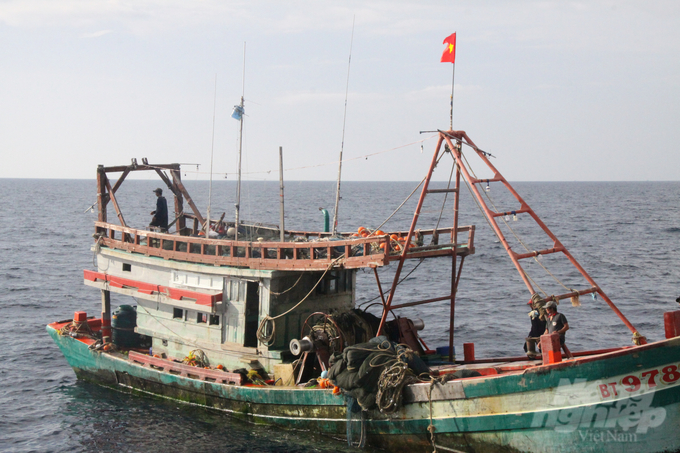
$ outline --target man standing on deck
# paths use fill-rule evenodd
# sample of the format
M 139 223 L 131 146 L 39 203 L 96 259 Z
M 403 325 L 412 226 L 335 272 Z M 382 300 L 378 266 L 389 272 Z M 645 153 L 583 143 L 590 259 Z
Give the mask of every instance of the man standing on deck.
M 565 334 L 569 327 L 566 317 L 562 314 L 557 312 L 557 307 L 554 301 L 550 300 L 544 305 L 547 313 L 546 318 L 546 329 L 544 334 L 558 333 L 559 335 L 561 346 L 568 358 L 574 358 L 565 343 Z
M 156 210 L 151 212 L 151 215 L 153 215 L 152 220 L 149 226 L 159 227 L 162 231 L 166 231 L 168 227 L 168 212 L 166 199 L 162 195 L 162 189 L 158 188 L 153 191 L 157 197 Z

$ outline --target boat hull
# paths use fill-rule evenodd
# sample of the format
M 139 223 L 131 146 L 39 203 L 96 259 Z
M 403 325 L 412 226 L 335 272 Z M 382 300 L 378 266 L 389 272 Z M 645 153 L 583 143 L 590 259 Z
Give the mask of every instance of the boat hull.
M 680 373 L 680 337 L 644 346 L 544 367 L 529 368 L 523 372 L 456 380 L 442 385 L 417 384 L 406 387 L 403 407 L 391 416 L 371 410 L 364 421 L 368 444 L 393 450 L 432 451 L 432 439 L 427 429 L 431 423 L 434 427 L 434 443 L 439 451 L 490 452 L 672 452 L 680 450 Z M 125 356 L 90 350 L 85 342 L 58 333 L 48 325 L 48 331 L 79 378 L 116 388 L 155 395 L 220 410 L 247 421 L 345 437 L 347 432 L 347 410 L 345 398 L 328 390 L 226 385 L 173 374 L 130 362 Z M 351 423 L 355 430 L 359 423 Z

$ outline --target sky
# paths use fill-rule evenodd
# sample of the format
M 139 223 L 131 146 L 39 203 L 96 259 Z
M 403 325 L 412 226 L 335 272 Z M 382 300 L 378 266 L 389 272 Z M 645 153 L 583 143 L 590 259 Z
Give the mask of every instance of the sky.
M 449 129 L 451 84 L 454 80 L 454 130 L 465 130 L 478 146 L 494 155 L 493 163 L 509 181 L 680 181 L 680 127 L 680 1 L 663 1 L 336 1 L 86 0 L 0 0 L 0 178 L 94 178 L 96 165 L 121 165 L 145 157 L 152 163 L 183 163 L 189 179 L 208 179 L 212 161 L 213 178 L 236 179 L 240 124 L 229 116 L 244 93 L 243 178 L 253 180 L 278 180 L 279 147 L 283 147 L 285 180 L 336 180 L 339 155 L 343 152 L 342 180 L 415 181 L 423 178 L 437 142 L 430 130 Z M 444 37 L 457 32 L 456 64 L 440 63 Z M 435 178 L 449 178 L 446 170 Z

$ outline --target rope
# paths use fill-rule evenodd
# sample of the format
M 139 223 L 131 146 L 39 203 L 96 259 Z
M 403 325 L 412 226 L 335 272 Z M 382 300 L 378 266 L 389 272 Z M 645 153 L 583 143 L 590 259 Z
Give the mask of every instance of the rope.
M 388 222 L 403 206 L 411 197 L 424 182 L 426 178 L 423 178 L 410 194 L 407 197 L 395 210 L 394 212 L 377 227 L 372 231 L 374 231 L 378 230 Z
M 437 450 L 435 440 L 435 435 L 436 429 L 433 423 L 432 410 L 432 398 L 431 396 L 432 390 L 435 384 L 440 382 L 440 378 L 431 378 L 429 387 L 428 388 L 429 415 L 430 422 L 426 430 L 430 433 L 430 438 L 433 449 L 433 453 L 437 453 Z
M 87 321 L 77 322 L 75 320 L 67 324 L 66 324 L 58 331 L 59 335 L 66 336 L 71 336 L 77 338 L 81 336 L 90 338 L 95 340 L 100 339 L 92 330 Z
M 417 190 L 425 181 L 426 177 L 424 177 L 420 182 L 414 189 L 400 205 L 396 208 L 394 212 L 377 227 L 373 231 L 379 230 L 383 226 L 400 210 L 403 206 L 413 195 Z M 436 166 L 442 158 L 443 154 L 442 153 L 437 161 Z
M 384 366 L 385 368 L 381 374 L 378 383 L 378 390 L 376 396 L 376 403 L 379 410 L 383 413 L 394 413 L 401 405 L 403 394 L 402 390 L 404 386 L 415 381 L 415 377 L 409 368 L 408 361 L 415 353 L 410 349 L 406 347 L 397 353 L 397 357 L 376 365 L 375 360 L 387 356 L 392 357 L 387 354 L 376 356 L 369 365 L 372 367 Z
M 259 341 L 267 347 L 272 345 L 275 337 L 275 320 L 286 315 L 294 310 L 299 306 L 314 292 L 316 288 L 326 275 L 340 260 L 344 259 L 345 255 L 343 254 L 331 262 L 319 279 L 307 294 L 307 295 L 294 306 L 285 312 L 274 317 L 267 315 L 264 316 L 257 330 L 256 335 Z M 266 328 L 269 323 L 271 323 L 271 331 L 268 335 L 266 332 Z
M 283 295 L 291 290 L 299 283 L 301 279 L 304 274 L 304 272 L 300 274 L 300 275 L 296 282 L 289 288 L 281 292 L 275 292 L 270 290 L 270 294 L 277 296 Z

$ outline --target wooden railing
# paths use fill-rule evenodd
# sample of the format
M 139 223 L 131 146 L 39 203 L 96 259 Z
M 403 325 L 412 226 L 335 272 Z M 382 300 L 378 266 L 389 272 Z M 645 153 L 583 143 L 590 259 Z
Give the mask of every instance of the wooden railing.
M 256 242 L 206 238 L 155 232 L 125 227 L 104 222 L 95 222 L 97 238 L 101 246 L 167 259 L 216 265 L 247 267 L 253 269 L 286 270 L 325 270 L 332 261 L 344 255 L 342 266 L 349 269 L 385 265 L 399 256 L 394 243 L 388 235 L 373 237 L 356 237 L 346 234 L 339 240 L 324 240 L 325 233 L 286 231 L 287 236 L 298 240 L 290 242 Z M 452 255 L 454 247 L 450 240 L 452 227 L 434 230 L 421 230 L 424 245 L 410 248 L 406 258 L 421 258 Z M 457 229 L 460 238 L 467 232 L 466 242 L 457 244 L 457 255 L 473 254 L 474 225 Z M 405 236 L 407 232 L 390 233 Z
M 133 351 L 129 351 L 128 360 L 132 363 L 157 370 L 184 377 L 222 384 L 237 385 L 241 385 L 243 380 L 241 374 L 213 369 L 208 369 L 186 365 L 182 363 L 178 363 L 171 360 L 147 355 Z

